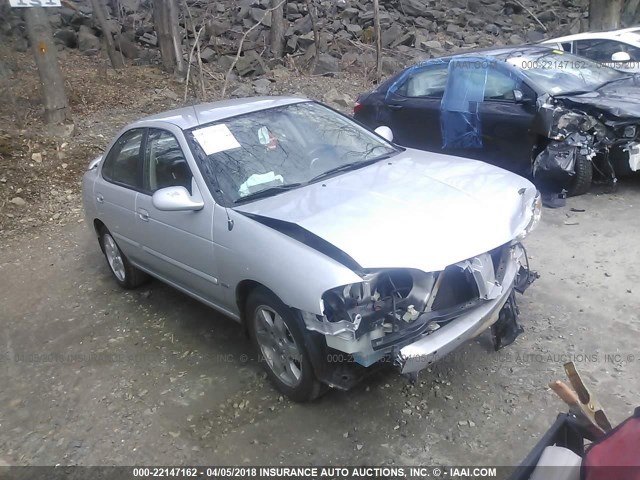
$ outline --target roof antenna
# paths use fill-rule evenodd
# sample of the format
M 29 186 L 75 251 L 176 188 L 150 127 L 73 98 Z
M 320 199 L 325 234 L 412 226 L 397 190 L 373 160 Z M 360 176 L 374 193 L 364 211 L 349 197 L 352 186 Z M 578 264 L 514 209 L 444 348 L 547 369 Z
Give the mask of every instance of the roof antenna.
M 196 118 L 198 125 L 202 124 L 201 123 L 198 116 L 197 110 L 195 105 L 192 105 L 192 109 L 194 110 L 194 114 Z

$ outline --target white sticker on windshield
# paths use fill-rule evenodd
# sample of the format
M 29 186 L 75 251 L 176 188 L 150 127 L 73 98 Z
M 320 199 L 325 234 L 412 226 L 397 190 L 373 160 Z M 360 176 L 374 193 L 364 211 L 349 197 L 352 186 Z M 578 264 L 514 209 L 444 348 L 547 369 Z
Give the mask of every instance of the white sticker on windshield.
M 555 87 L 551 87 L 551 93 L 558 93 L 562 91 L 562 88 L 557 86 L 553 86 Z
M 195 138 L 203 149 L 206 155 L 214 154 L 223 151 L 240 148 L 241 146 L 227 126 L 224 124 L 218 124 L 192 131 Z

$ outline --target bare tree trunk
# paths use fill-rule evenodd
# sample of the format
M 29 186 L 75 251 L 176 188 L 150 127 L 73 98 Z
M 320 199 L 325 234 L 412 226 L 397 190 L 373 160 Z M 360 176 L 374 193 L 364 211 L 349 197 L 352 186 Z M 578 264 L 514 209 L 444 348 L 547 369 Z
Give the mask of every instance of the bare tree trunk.
M 320 44 L 319 31 L 317 23 L 317 16 L 313 10 L 314 6 L 312 0 L 306 0 L 307 7 L 310 17 L 312 25 L 314 36 L 314 43 L 315 51 L 312 62 L 310 68 L 311 74 L 314 74 L 316 69 L 320 52 Z
M 64 86 L 64 82 L 57 58 L 57 50 L 53 40 L 50 24 L 44 8 L 40 7 L 25 8 L 25 17 L 28 36 L 38 69 L 41 83 L 43 99 L 45 110 L 45 123 L 62 123 L 72 118 L 67 97 Z
M 640 0 L 627 0 L 626 4 L 624 8 L 622 18 L 622 22 L 629 26 L 633 25 L 635 23 L 638 16 L 638 8 L 640 5 Z
M 185 68 L 182 52 L 182 45 L 178 33 L 178 15 L 177 0 L 154 0 L 154 22 L 161 54 L 163 66 L 166 70 L 173 72 L 180 76 L 184 76 Z
M 589 29 L 595 31 L 610 30 L 620 28 L 620 21 L 622 12 L 623 0 L 590 0 L 589 5 Z
M 376 45 L 376 81 L 379 82 L 382 76 L 382 66 L 381 57 L 382 51 L 381 32 L 379 14 L 379 0 L 373 0 L 374 16 L 374 29 Z
M 271 7 L 277 7 L 272 11 L 271 18 L 270 43 L 271 54 L 275 58 L 282 58 L 284 52 L 285 38 L 285 29 L 284 18 L 285 4 L 279 3 L 279 0 L 271 0 Z
M 121 53 L 116 51 L 110 27 L 105 14 L 104 6 L 101 0 L 91 0 L 91 5 L 93 10 L 93 14 L 99 25 L 102 30 L 105 41 L 107 51 L 111 64 L 114 69 L 123 68 L 124 66 L 124 62 Z

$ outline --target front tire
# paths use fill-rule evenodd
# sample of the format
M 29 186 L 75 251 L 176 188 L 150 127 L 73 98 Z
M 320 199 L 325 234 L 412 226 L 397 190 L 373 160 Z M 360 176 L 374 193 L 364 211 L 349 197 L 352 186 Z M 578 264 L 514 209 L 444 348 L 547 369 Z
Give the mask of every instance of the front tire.
M 323 392 L 322 385 L 316 378 L 305 343 L 305 338 L 301 318 L 295 311 L 288 307 L 273 294 L 264 288 L 259 287 L 250 294 L 246 306 L 246 315 L 250 337 L 270 380 L 280 392 L 296 402 L 306 402 L 314 400 Z
M 591 160 L 582 155 L 576 155 L 575 172 L 575 176 L 569 189 L 568 194 L 571 196 L 578 196 L 587 193 L 591 187 L 593 175 L 593 165 Z
M 102 227 L 99 233 L 99 242 L 108 264 L 111 272 L 118 285 L 126 289 L 133 289 L 143 284 L 149 279 L 148 275 L 143 272 L 132 265 L 118 246 L 113 237 L 106 227 Z

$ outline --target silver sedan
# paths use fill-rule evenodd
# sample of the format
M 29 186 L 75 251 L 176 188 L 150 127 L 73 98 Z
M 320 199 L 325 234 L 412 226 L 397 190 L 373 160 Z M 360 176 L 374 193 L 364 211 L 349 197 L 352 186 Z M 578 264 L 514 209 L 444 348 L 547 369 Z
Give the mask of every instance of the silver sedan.
M 539 193 L 527 179 L 481 162 L 394 146 L 390 129 L 382 127 L 373 132 L 319 103 L 291 96 L 234 100 L 183 108 L 142 119 L 122 130 L 100 158 L 93 160 L 83 178 L 83 201 L 88 224 L 95 233 L 116 282 L 125 288 L 134 288 L 153 276 L 244 324 L 274 386 L 294 400 L 311 401 L 329 387 L 347 389 L 375 367 L 390 361 L 403 373 L 412 375 L 490 327 L 496 349 L 511 343 L 521 331 L 514 291 L 523 292 L 533 279 L 521 240 L 534 228 L 540 217 Z

